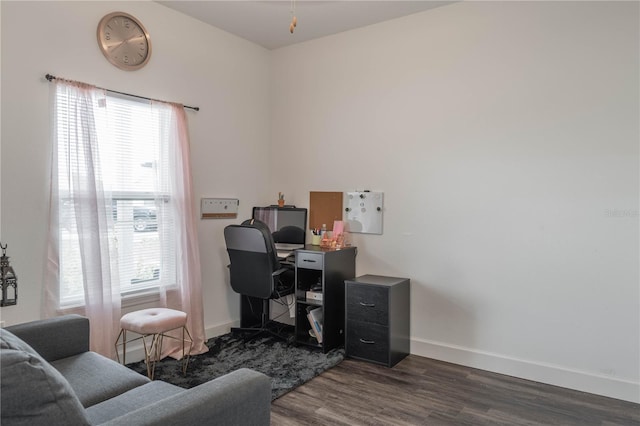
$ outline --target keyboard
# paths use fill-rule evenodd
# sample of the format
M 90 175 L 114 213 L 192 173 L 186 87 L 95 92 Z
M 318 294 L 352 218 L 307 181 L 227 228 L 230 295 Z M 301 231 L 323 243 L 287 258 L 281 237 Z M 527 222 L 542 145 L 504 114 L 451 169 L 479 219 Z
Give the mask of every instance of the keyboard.
M 291 251 L 277 250 L 277 257 L 280 259 L 285 259 L 292 255 L 294 253 Z
M 284 252 L 291 251 L 296 249 L 300 249 L 304 248 L 304 244 L 300 244 L 280 243 L 275 243 L 276 250 L 279 252 L 281 251 Z

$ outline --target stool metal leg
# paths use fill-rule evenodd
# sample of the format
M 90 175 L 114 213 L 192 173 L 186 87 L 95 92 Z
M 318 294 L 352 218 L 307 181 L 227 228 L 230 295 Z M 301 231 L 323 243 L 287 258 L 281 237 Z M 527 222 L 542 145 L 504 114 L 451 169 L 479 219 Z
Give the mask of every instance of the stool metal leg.
M 193 339 L 186 325 L 181 327 L 181 338 L 162 333 L 152 334 L 145 334 L 135 338 L 131 341 L 142 340 L 144 352 L 144 356 L 147 372 L 147 376 L 150 380 L 154 379 L 156 364 L 161 359 L 163 342 L 165 336 L 172 339 L 182 340 L 182 372 L 184 376 L 186 374 L 193 345 Z M 122 360 L 123 365 L 126 365 L 127 330 L 122 328 L 115 342 L 116 356 L 118 362 L 120 362 L 120 355 L 117 347 L 122 346 L 123 353 Z M 152 338 L 150 342 L 146 341 L 148 337 Z
M 119 345 L 118 343 L 120 339 L 123 335 L 124 329 L 121 329 L 121 330 L 118 336 L 114 345 L 115 346 L 116 358 L 118 363 L 120 363 L 120 359 L 118 347 Z
M 145 362 L 147 371 L 147 375 L 151 380 L 152 378 L 152 372 L 150 368 L 150 348 L 147 347 L 147 343 L 146 339 L 147 335 L 143 335 L 145 336 L 142 336 L 142 340 L 145 354 Z M 153 345 L 153 337 L 152 339 L 151 346 Z
M 123 365 L 126 365 L 126 341 L 127 343 L 126 334 L 126 329 L 122 329 L 123 339 Z
M 144 352 L 144 359 L 147 369 L 147 376 L 152 380 L 154 375 L 155 363 L 160 359 L 162 342 L 161 339 L 161 335 L 157 334 L 145 334 L 131 340 L 131 342 L 138 340 L 142 340 Z M 115 342 L 116 358 L 120 364 L 120 354 L 118 348 L 122 345 L 122 364 L 126 366 L 126 353 L 127 343 L 130 343 L 127 338 L 127 330 L 122 328 Z M 151 342 L 147 343 L 148 336 L 151 336 Z
M 153 358 L 152 362 L 150 379 L 152 380 L 155 373 L 156 364 L 160 360 L 164 335 L 161 333 L 154 335 L 154 346 L 152 349 Z
M 189 359 L 193 345 L 193 340 L 186 326 L 182 326 L 182 348 L 183 366 L 182 371 L 183 369 L 183 375 L 186 375 L 187 367 L 188 367 Z M 185 358 L 185 342 L 189 342 L 189 349 Z M 188 337 L 188 341 L 185 337 L 185 332 Z

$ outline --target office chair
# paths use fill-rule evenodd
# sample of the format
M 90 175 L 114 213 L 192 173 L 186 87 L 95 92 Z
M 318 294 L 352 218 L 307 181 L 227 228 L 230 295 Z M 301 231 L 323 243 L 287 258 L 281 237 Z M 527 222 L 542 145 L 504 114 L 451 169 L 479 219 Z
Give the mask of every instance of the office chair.
M 251 338 L 265 332 L 281 338 L 288 339 L 268 328 L 269 318 L 269 305 L 270 299 L 278 298 L 293 292 L 293 281 L 290 269 L 281 267 L 270 231 L 265 223 L 252 219 L 244 222 L 240 225 L 228 225 L 224 230 L 226 246 L 230 261 L 230 285 L 235 292 L 242 295 L 241 308 L 241 322 L 240 327 L 231 328 L 231 332 L 242 331 L 251 331 L 256 332 Z M 256 315 L 254 304 L 262 302 L 261 311 Z M 257 324 L 247 324 L 256 320 Z

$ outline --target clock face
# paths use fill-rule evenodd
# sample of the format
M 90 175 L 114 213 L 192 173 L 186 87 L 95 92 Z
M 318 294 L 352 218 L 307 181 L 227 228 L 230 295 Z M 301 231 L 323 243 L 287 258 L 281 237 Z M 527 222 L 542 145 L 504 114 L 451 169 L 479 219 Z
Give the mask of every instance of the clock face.
M 120 68 L 126 70 L 135 70 L 140 68 L 148 62 L 151 54 L 151 48 L 149 36 L 140 22 L 134 17 L 128 14 L 121 12 L 114 12 L 103 17 L 98 26 L 97 33 L 99 47 L 105 56 L 111 63 Z

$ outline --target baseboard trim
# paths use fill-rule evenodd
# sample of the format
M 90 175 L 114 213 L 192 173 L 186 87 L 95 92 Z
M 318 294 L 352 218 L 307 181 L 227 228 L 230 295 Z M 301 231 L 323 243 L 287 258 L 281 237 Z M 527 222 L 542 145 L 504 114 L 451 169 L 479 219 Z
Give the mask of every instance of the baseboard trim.
M 486 352 L 440 342 L 411 338 L 411 353 L 416 355 L 493 372 L 562 387 L 618 399 L 636 403 L 640 403 L 640 383 L 569 369 L 561 366 L 539 363 L 528 360 L 513 358 L 494 353 Z
M 217 325 L 207 327 L 205 330 L 205 334 L 207 339 L 225 334 L 230 332 L 231 328 L 239 326 L 239 321 L 235 321 L 229 322 Z

